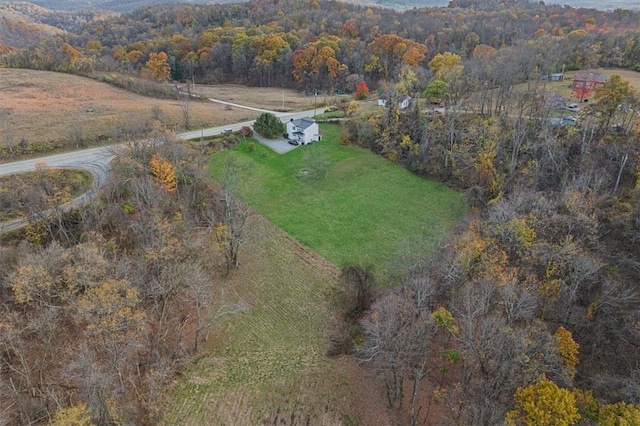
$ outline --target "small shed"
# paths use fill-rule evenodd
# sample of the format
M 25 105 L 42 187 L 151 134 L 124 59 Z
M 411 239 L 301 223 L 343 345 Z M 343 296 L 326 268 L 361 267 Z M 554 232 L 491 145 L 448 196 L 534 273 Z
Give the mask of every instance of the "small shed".
M 387 102 L 390 100 L 390 96 L 389 93 L 385 92 L 386 93 L 381 94 L 378 99 L 377 102 L 377 106 L 381 107 L 385 107 L 387 106 Z

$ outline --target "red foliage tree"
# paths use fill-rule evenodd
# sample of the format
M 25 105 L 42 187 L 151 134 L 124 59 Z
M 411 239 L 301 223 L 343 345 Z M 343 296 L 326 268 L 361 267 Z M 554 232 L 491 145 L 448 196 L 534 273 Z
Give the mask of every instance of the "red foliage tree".
M 583 73 L 578 73 L 574 76 L 573 83 L 572 92 L 574 96 L 581 100 L 586 98 L 595 92 L 596 88 L 602 83 L 599 79 L 599 75 L 591 72 L 581 72 Z
M 357 100 L 361 100 L 366 99 L 369 95 L 369 89 L 365 81 L 364 80 L 357 84 L 355 95 L 355 99 Z

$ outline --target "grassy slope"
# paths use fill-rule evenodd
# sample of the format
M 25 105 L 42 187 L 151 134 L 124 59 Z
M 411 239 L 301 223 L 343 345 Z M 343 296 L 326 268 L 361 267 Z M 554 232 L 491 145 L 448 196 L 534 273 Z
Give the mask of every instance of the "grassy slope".
M 359 418 L 362 424 L 377 424 L 375 419 L 367 419 L 367 413 L 359 412 L 361 403 L 353 398 L 366 391 L 356 389 L 359 385 L 353 375 L 349 359 L 327 359 L 324 355 L 331 313 L 332 293 L 336 289 L 338 270 L 319 256 L 305 248 L 261 217 L 252 219 L 252 237 L 241 255 L 242 266 L 229 277 L 216 284 L 220 295 L 217 303 L 240 304 L 245 308 L 242 312 L 221 318 L 209 342 L 210 350 L 192 365 L 177 386 L 163 424 L 170 425 L 239 425 L 269 424 L 292 425 L 319 424 L 336 425 L 349 418 Z
M 192 365 L 177 384 L 163 425 L 246 425 L 263 424 L 294 425 L 339 424 L 384 425 L 396 423 L 380 408 L 386 405 L 377 389 L 348 357 L 331 359 L 325 357 L 339 274 L 338 265 L 352 262 L 384 265 L 386 258 L 406 249 L 421 247 L 405 257 L 415 260 L 425 255 L 466 209 L 460 195 L 412 175 L 370 152 L 336 144 L 339 127 L 324 127 L 325 140 L 318 145 L 301 147 L 281 157 L 256 143 L 244 142 L 231 152 L 216 155 L 213 165 L 218 172 L 225 156 L 233 155 L 242 168 L 240 189 L 243 197 L 272 223 L 260 216 L 253 217 L 250 237 L 241 255 L 241 267 L 216 284 L 219 296 L 215 303 L 242 306 L 242 312 L 221 317 L 208 343 L 210 349 Z M 302 181 L 297 176 L 301 169 L 310 168 L 309 152 L 316 161 L 322 156 L 329 165 L 326 179 L 314 182 Z M 304 244 L 289 236 L 273 224 L 280 226 Z M 332 264 L 307 246 L 331 260 Z
M 454 225 L 466 209 L 461 195 L 442 186 L 415 176 L 398 166 L 365 150 L 353 147 L 342 147 L 337 143 L 340 127 L 324 125 L 325 139 L 319 144 L 300 147 L 284 155 L 278 155 L 264 147 L 254 143 L 255 151 L 248 149 L 250 142 L 241 143 L 235 150 L 215 157 L 213 164 L 214 173 L 219 174 L 226 155 L 233 155 L 242 169 L 240 191 L 242 198 L 261 214 L 304 244 L 338 266 L 357 264 L 374 266 L 380 277 L 387 278 L 404 273 L 410 266 L 424 257 Z M 301 170 L 310 169 L 320 161 L 328 163 L 327 178 L 311 182 L 300 177 Z

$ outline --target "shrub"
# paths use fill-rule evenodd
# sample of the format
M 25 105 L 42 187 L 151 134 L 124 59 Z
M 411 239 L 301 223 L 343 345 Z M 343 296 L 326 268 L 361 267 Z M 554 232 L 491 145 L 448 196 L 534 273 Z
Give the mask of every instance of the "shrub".
M 253 130 L 248 126 L 243 126 L 239 131 L 238 133 L 242 136 L 245 137 L 252 137 L 253 135 Z
M 274 138 L 284 133 L 285 127 L 281 120 L 274 115 L 270 113 L 263 113 L 255 120 L 254 127 L 255 131 L 265 137 L 270 138 Z

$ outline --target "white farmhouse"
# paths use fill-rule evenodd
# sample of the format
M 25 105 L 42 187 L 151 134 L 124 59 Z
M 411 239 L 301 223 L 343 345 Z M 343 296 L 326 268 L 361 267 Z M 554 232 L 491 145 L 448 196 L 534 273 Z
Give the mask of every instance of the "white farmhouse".
M 286 125 L 288 137 L 290 140 L 303 145 L 308 144 L 315 141 L 319 141 L 321 138 L 318 125 L 312 118 L 306 117 L 304 118 L 295 120 L 291 119 Z

